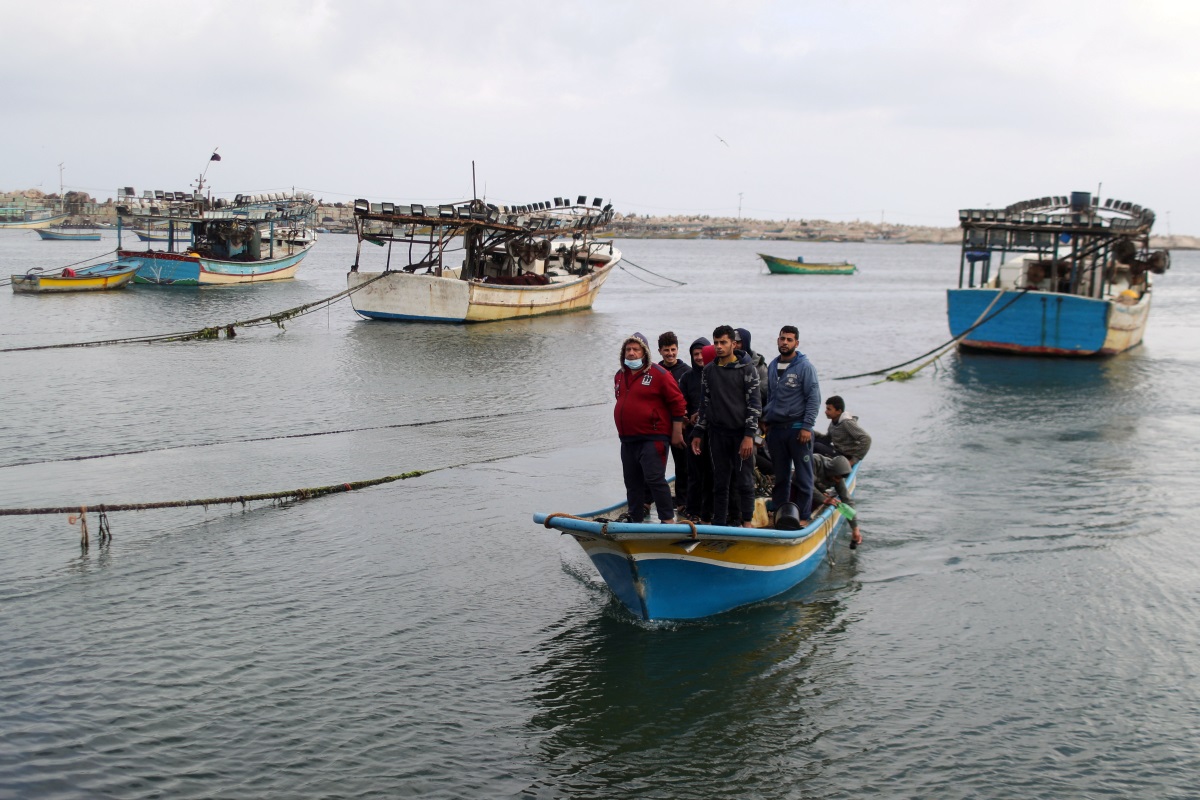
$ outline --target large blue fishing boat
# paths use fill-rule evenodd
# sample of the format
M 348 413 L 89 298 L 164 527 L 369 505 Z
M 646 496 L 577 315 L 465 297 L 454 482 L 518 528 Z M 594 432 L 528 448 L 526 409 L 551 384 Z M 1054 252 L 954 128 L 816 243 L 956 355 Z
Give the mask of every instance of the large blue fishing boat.
M 1151 302 L 1151 273 L 1162 274 L 1171 264 L 1168 251 L 1150 251 L 1150 232 L 1156 216 L 1150 209 L 1128 202 L 1094 197 L 1088 192 L 1072 192 L 1070 196 L 1050 196 L 1013 204 L 1004 209 L 968 209 L 958 212 L 963 233 L 958 288 L 947 290 L 949 329 L 962 348 L 1044 355 L 1109 355 L 1122 352 L 1142 342 Z
M 826 506 L 802 531 L 687 524 L 663 524 L 614 522 L 626 509 L 624 503 L 581 515 L 537 513 L 532 521 L 571 535 L 582 548 L 614 594 L 633 615 L 643 620 L 690 619 L 709 616 L 781 594 L 813 575 L 829 555 L 836 538 L 847 522 L 836 506 Z M 858 464 L 845 482 L 852 493 L 855 489 Z

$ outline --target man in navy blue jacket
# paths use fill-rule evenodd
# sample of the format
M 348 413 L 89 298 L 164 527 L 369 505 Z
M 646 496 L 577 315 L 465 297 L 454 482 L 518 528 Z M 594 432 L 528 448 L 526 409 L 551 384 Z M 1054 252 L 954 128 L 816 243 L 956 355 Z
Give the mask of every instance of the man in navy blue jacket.
M 794 468 L 798 507 L 805 518 L 809 516 L 812 500 L 813 483 L 812 452 L 813 429 L 820 404 L 820 391 L 815 369 L 806 356 L 798 351 L 798 328 L 788 325 L 781 329 L 777 342 L 780 355 L 768 366 L 768 397 L 763 416 L 768 448 L 773 462 L 775 483 L 773 493 L 774 507 L 778 508 L 790 499 L 791 477 Z

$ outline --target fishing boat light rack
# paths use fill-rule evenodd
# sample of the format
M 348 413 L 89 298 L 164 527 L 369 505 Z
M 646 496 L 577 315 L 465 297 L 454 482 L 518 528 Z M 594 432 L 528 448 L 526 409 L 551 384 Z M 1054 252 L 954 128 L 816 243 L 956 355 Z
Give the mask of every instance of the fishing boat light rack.
M 315 213 L 316 205 L 312 194 L 307 192 L 284 192 L 249 194 L 237 194 L 233 200 L 225 198 L 208 199 L 199 192 L 186 192 L 155 190 L 145 190 L 139 198 L 134 187 L 119 187 L 116 208 L 118 215 L 125 217 L 161 218 L 200 221 L 216 219 L 233 219 L 302 221 Z
M 589 205 L 585 196 L 579 196 L 574 204 L 562 197 L 525 205 L 499 205 L 472 200 L 440 205 L 400 204 L 359 199 L 354 202 L 354 215 L 361 221 L 371 220 L 399 225 L 408 225 L 455 229 L 486 228 L 529 236 L 590 231 L 608 224 L 614 217 L 613 205 L 595 197 Z

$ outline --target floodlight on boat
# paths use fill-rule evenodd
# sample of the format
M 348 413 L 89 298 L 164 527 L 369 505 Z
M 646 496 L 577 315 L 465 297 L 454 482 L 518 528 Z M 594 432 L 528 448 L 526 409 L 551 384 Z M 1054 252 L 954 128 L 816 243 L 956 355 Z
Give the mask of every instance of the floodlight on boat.
M 603 202 L 601 197 L 597 197 L 593 199 L 592 206 L 597 208 L 601 207 Z
M 370 212 L 374 214 L 378 214 L 382 213 L 382 203 L 370 203 Z
M 611 202 L 607 204 L 606 204 L 603 209 L 604 212 L 611 212 L 613 207 L 612 206 Z
M 395 211 L 395 207 L 393 203 L 389 202 L 385 202 L 381 204 L 383 213 L 388 214 L 393 214 Z
M 586 196 L 578 196 L 576 203 L 578 205 L 586 205 L 587 201 Z
M 562 197 L 554 197 L 554 204 L 556 208 L 560 207 L 564 205 L 564 201 Z
M 438 209 L 438 216 L 443 219 L 452 218 L 454 217 L 454 207 L 449 205 L 440 205 Z
M 354 210 L 357 212 L 367 212 L 369 209 L 369 202 L 365 199 L 356 199 L 354 202 Z

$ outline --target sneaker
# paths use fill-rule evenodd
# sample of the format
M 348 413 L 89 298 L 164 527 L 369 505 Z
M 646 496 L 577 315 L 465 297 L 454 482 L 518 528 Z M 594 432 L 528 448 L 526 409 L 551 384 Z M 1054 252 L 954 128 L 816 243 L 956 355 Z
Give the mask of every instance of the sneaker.
M 658 522 L 665 525 L 676 524 L 676 519 L 673 518 L 669 519 L 663 519 L 659 518 Z

